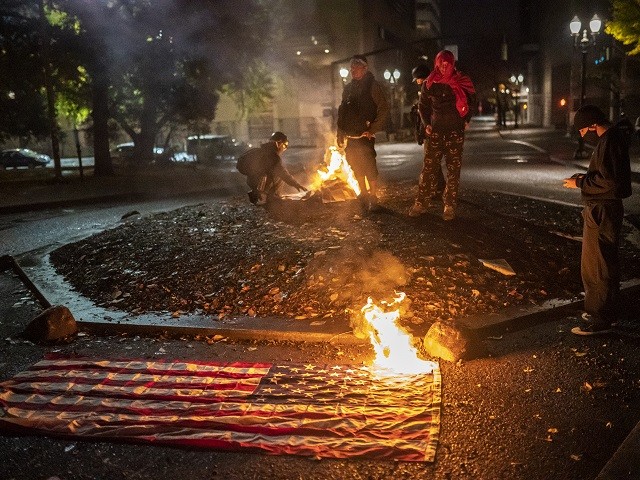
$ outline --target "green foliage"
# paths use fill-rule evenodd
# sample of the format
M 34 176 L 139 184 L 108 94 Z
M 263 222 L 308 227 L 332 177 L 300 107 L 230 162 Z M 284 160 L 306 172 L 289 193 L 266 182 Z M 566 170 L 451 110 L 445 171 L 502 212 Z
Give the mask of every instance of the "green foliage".
M 636 0 L 613 0 L 613 19 L 606 23 L 605 32 L 624 44 L 633 47 L 627 54 L 632 55 L 640 54 L 640 1 Z
M 264 62 L 258 61 L 253 65 L 248 67 L 237 82 L 224 85 L 219 91 L 231 97 L 238 107 L 242 115 L 263 110 L 273 98 L 273 92 L 274 80 L 267 65 Z
M 113 0 L 105 1 L 49 0 L 45 3 L 50 55 L 51 79 L 55 90 L 57 113 L 77 124 L 87 121 L 91 112 L 95 128 L 100 117 L 106 123 L 107 111 L 134 140 L 142 145 L 149 157 L 156 137 L 163 127 L 206 125 L 214 118 L 220 92 L 229 92 L 245 113 L 263 108 L 272 97 L 273 83 L 266 64 L 256 61 L 269 47 L 271 18 L 275 11 L 268 0 L 243 0 L 240 14 L 237 0 L 217 0 L 213 2 L 197 2 L 174 0 Z M 39 48 L 41 35 L 39 8 L 40 0 L 2 0 L 0 13 L 0 135 L 41 135 L 47 131 L 46 110 L 43 95 L 43 66 Z M 108 132 L 94 130 L 95 135 L 106 137 Z M 96 115 L 96 99 L 100 100 L 100 114 Z M 17 122 L 16 115 L 24 116 Z
M 10 136 L 25 138 L 44 136 L 48 131 L 48 124 L 46 112 L 46 104 L 43 92 L 42 64 L 40 60 L 38 42 L 37 3 L 7 0 L 0 5 L 0 140 L 5 140 Z

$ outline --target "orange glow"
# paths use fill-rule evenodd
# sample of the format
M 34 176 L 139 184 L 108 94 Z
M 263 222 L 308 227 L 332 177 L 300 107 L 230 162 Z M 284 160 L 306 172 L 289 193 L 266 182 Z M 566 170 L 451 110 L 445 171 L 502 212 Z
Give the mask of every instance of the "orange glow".
M 407 297 L 403 292 L 399 292 L 393 302 L 389 303 L 381 301 L 382 307 L 375 305 L 370 297 L 361 311 L 368 324 L 369 337 L 375 352 L 373 367 L 378 370 L 385 370 L 392 374 L 413 374 L 428 373 L 432 371 L 437 364 L 423 360 L 418 357 L 416 348 L 412 345 L 410 334 L 397 325 L 397 321 L 400 317 L 399 304 Z
M 567 102 L 565 98 L 562 98 L 559 103 L 561 107 L 562 107 L 566 106 Z
M 360 188 L 351 168 L 347 162 L 345 156 L 335 146 L 331 146 L 325 155 L 325 163 L 327 164 L 317 171 L 317 174 L 310 188 L 312 190 L 317 190 L 321 188 L 323 183 L 332 179 L 339 179 L 343 181 L 355 192 L 356 196 L 360 194 Z

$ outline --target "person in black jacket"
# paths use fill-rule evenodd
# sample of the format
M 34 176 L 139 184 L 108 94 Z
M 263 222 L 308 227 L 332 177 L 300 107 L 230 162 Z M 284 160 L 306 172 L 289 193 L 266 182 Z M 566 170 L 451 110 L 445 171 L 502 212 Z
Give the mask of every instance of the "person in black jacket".
M 339 148 L 344 148 L 347 162 L 352 169 L 360 189 L 359 200 L 365 210 L 374 211 L 378 209 L 377 188 L 378 171 L 376 162 L 375 139 L 375 133 L 384 130 L 389 109 L 384 88 L 375 79 L 372 73 L 368 71 L 368 63 L 366 57 L 362 55 L 356 55 L 351 58 L 350 69 L 352 80 L 344 89 L 341 104 L 338 110 L 337 133 L 336 143 Z
M 591 156 L 587 172 L 576 174 L 564 180 L 564 188 L 580 188 L 583 205 L 583 236 L 581 258 L 581 275 L 585 293 L 583 318 L 589 322 L 585 325 L 574 327 L 571 332 L 578 335 L 591 335 L 609 333 L 613 324 L 617 323 L 620 275 L 619 244 L 624 211 L 622 199 L 631 196 L 631 180 L 629 148 L 633 127 L 627 119 L 612 125 L 602 111 L 594 105 L 584 105 L 575 114 L 574 127 L 587 142 L 591 137 L 598 142 Z
M 443 194 L 443 220 L 452 220 L 455 216 L 465 130 L 469 123 L 475 103 L 475 89 L 469 77 L 456 70 L 454 54 L 448 50 L 442 50 L 435 56 L 434 69 L 423 83 L 419 103 L 419 112 L 429 140 L 418 187 L 418 193 L 414 203 L 409 212 L 409 216 L 416 217 L 426 213 L 437 184 L 437 173 L 441 166 L 441 160 L 444 155 L 447 172 L 446 185 Z
M 279 192 L 283 182 L 295 188 L 299 191 L 306 191 L 308 190 L 294 179 L 283 164 L 281 156 L 288 147 L 288 138 L 284 133 L 277 131 L 271 135 L 269 142 L 263 144 L 258 148 L 252 149 L 240 156 L 238 160 L 237 169 L 243 174 L 247 176 L 247 184 L 252 190 L 247 193 L 252 204 L 263 205 L 270 199 L 279 198 Z

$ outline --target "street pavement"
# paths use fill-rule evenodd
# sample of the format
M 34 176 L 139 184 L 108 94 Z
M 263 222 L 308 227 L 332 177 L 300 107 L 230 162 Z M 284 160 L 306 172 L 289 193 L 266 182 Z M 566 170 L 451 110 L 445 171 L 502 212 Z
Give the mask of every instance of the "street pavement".
M 139 170 L 134 174 L 120 173 L 115 176 L 100 178 L 85 174 L 83 178 L 67 175 L 60 181 L 53 180 L 51 169 L 25 172 L 5 172 L 0 179 L 0 215 L 5 214 L 96 203 L 179 197 L 196 194 L 227 195 L 245 195 L 241 179 L 231 163 L 218 169 L 204 168 L 194 164 Z M 88 332 L 123 332 L 141 334 L 168 332 L 180 335 L 220 335 L 231 339 L 327 342 L 348 344 L 361 342 L 351 332 L 349 325 L 339 322 L 325 322 L 321 329 L 308 322 L 290 319 L 271 319 L 268 330 L 264 329 L 265 322 L 248 317 L 225 322 L 223 327 L 214 327 L 209 319 L 196 316 L 182 316 L 178 321 L 169 314 L 132 317 L 101 309 L 68 291 L 61 293 L 56 275 L 40 269 L 40 277 L 32 279 L 42 293 L 55 304 L 67 305 L 78 320 L 79 329 Z M 525 126 L 518 128 L 496 129 L 490 117 L 475 119 L 468 134 L 472 136 L 496 135 L 547 153 L 552 160 L 585 170 L 589 159 L 573 159 L 576 142 L 566 137 L 561 142 L 552 140 L 565 136 L 549 130 Z M 579 302 L 549 302 L 551 304 L 526 310 L 509 311 L 490 316 L 483 322 L 477 322 L 471 327 L 486 332 L 499 332 L 515 325 L 545 323 L 552 317 L 580 307 Z M 640 424 L 638 424 L 599 475 L 597 479 L 640 478 Z M 636 179 L 640 176 L 640 149 L 636 139 L 632 151 L 632 169 Z M 637 295 L 640 284 L 633 282 L 623 285 L 624 295 Z M 393 148 L 393 144 L 380 143 L 377 147 L 379 155 Z M 18 180 L 18 175 L 23 173 L 29 180 Z

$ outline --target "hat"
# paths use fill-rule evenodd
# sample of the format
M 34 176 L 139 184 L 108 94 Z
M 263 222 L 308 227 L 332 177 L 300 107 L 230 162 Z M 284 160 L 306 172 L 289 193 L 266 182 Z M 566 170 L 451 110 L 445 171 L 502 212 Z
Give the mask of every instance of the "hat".
M 358 54 L 354 55 L 351 59 L 351 64 L 356 63 L 366 66 L 368 66 L 368 62 L 366 56 Z
M 275 131 L 272 135 L 271 134 L 270 141 L 279 142 L 288 142 L 288 140 L 287 136 L 283 133 L 279 131 Z
M 584 105 L 577 110 L 574 119 L 574 127 L 577 131 L 595 124 L 602 124 L 607 122 L 607 117 L 596 105 Z
M 428 77 L 430 73 L 430 70 L 427 65 L 423 64 L 421 64 L 413 68 L 412 73 L 413 79 L 424 79 Z

